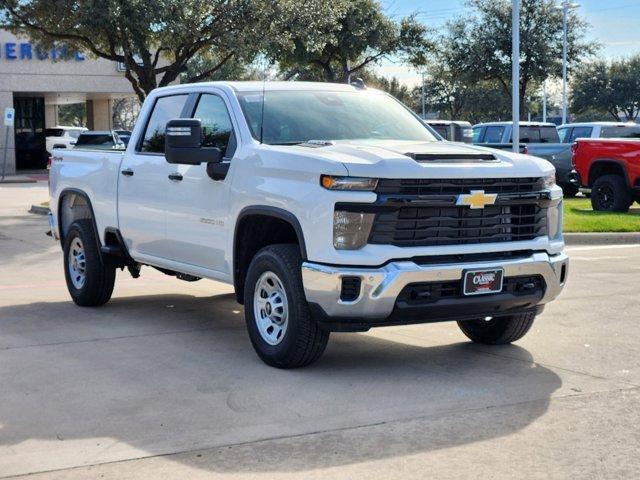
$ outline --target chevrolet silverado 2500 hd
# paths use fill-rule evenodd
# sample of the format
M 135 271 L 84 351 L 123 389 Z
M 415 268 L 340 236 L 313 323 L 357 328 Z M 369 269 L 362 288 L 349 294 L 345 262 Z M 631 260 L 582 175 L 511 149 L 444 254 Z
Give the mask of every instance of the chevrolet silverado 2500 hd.
M 50 182 L 52 234 L 62 242 L 66 280 L 71 297 L 80 306 L 98 306 L 110 300 L 118 267 L 138 277 L 141 266 L 150 266 L 183 280 L 213 279 L 234 284 L 237 300 L 243 304 L 249 336 L 258 355 L 268 364 L 285 368 L 310 364 L 323 353 L 331 331 L 367 331 L 370 327 L 455 320 L 469 339 L 488 344 L 508 343 L 523 337 L 544 305 L 558 296 L 567 278 L 568 258 L 563 252 L 561 189 L 554 183 L 554 168 L 543 159 L 438 140 L 416 115 L 389 95 L 360 86 L 286 82 L 263 83 L 223 82 L 175 86 L 154 90 L 146 99 L 126 151 L 65 149 L 54 154 Z

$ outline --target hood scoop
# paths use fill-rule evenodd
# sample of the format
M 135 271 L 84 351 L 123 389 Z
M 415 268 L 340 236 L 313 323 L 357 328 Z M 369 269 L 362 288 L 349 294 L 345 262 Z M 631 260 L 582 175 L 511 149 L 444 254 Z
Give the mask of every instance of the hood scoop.
M 482 162 L 499 161 L 492 153 L 415 153 L 410 152 L 404 154 L 420 163 L 434 162 L 441 163 L 457 163 L 462 162 L 466 163 L 471 162 Z

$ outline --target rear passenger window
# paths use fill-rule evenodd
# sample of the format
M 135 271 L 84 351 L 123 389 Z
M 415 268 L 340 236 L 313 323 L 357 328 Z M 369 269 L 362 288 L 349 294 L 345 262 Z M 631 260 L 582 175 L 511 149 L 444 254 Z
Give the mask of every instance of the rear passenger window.
M 165 149 L 165 134 L 166 124 L 169 120 L 180 117 L 188 95 L 185 94 L 162 97 L 158 98 L 155 103 L 145 130 L 144 138 L 141 146 L 140 151 L 154 153 L 164 153 Z
M 559 143 L 560 141 L 556 126 L 545 126 L 540 128 L 540 143 Z
M 521 127 L 519 132 L 520 142 L 525 143 L 540 143 L 540 128 L 525 127 Z
M 505 128 L 504 126 L 491 126 L 486 128 L 485 137 L 484 135 L 483 143 L 501 143 Z
M 592 133 L 592 127 L 574 127 L 572 132 L 569 138 L 569 142 L 567 143 L 573 143 L 578 138 L 590 138 Z
M 193 117 L 201 120 L 203 139 L 202 147 L 215 147 L 220 148 L 225 158 L 233 156 L 234 145 L 230 145 L 230 141 L 232 134 L 232 126 L 229 114 L 225 104 L 221 97 L 211 94 L 202 94 L 199 100 Z

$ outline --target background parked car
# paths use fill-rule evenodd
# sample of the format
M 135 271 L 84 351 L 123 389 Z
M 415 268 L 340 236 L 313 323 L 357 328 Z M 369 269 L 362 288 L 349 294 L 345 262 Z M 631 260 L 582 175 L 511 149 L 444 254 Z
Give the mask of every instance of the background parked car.
M 126 147 L 124 142 L 119 137 L 115 131 L 88 131 L 82 133 L 78 138 L 74 147 L 77 149 L 105 149 L 109 150 L 118 149 L 125 149 Z
M 572 164 L 570 145 L 561 142 L 555 125 L 551 123 L 535 122 L 520 122 L 519 129 L 519 141 L 526 145 L 526 153 L 546 159 L 552 163 L 556 169 L 556 181 L 562 188 L 566 197 L 574 196 L 579 190 L 578 178 Z M 512 122 L 492 122 L 473 125 L 473 143 L 498 148 L 510 148 L 512 144 Z
M 127 130 L 114 130 L 114 131 L 118 136 L 121 141 L 126 145 L 124 146 L 128 145 L 132 132 Z
M 640 138 L 640 125 L 631 122 L 627 123 L 617 122 L 585 122 L 583 123 L 575 123 L 562 125 L 557 128 L 560 139 L 562 143 L 572 144 L 579 138 Z
M 580 182 L 583 187 L 591 189 L 591 200 L 592 208 L 597 211 L 627 212 L 634 200 L 640 202 L 640 140 L 632 139 L 589 139 L 579 138 L 572 147 L 573 155 L 573 161 L 580 178 Z
M 81 133 L 88 130 L 88 129 L 84 127 L 62 126 L 57 126 L 52 128 L 46 128 L 45 132 L 46 150 L 48 154 L 51 154 L 54 148 L 72 148 Z
M 423 121 L 440 135 L 443 139 L 450 141 L 468 143 L 472 143 L 472 126 L 470 122 L 465 121 L 443 120 L 430 119 Z

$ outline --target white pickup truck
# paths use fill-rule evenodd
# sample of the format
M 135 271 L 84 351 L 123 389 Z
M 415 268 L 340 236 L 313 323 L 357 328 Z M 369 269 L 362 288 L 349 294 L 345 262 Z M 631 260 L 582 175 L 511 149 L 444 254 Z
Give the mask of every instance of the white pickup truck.
M 412 112 L 389 95 L 358 85 L 282 82 L 218 82 L 157 88 L 146 99 L 126 151 L 82 150 L 55 151 L 50 176 L 51 231 L 63 247 L 66 281 L 73 301 L 82 307 L 106 304 L 112 293 L 117 269 L 127 269 L 136 278 L 144 265 L 189 282 L 206 278 L 234 284 L 237 300 L 243 304 L 249 336 L 258 355 L 268 364 L 285 369 L 310 364 L 323 353 L 331 331 L 365 331 L 372 327 L 455 320 L 470 340 L 488 344 L 508 343 L 523 337 L 544 305 L 558 296 L 567 280 L 568 264 L 562 234 L 562 190 L 554 183 L 554 169 L 545 159 L 441 141 Z

